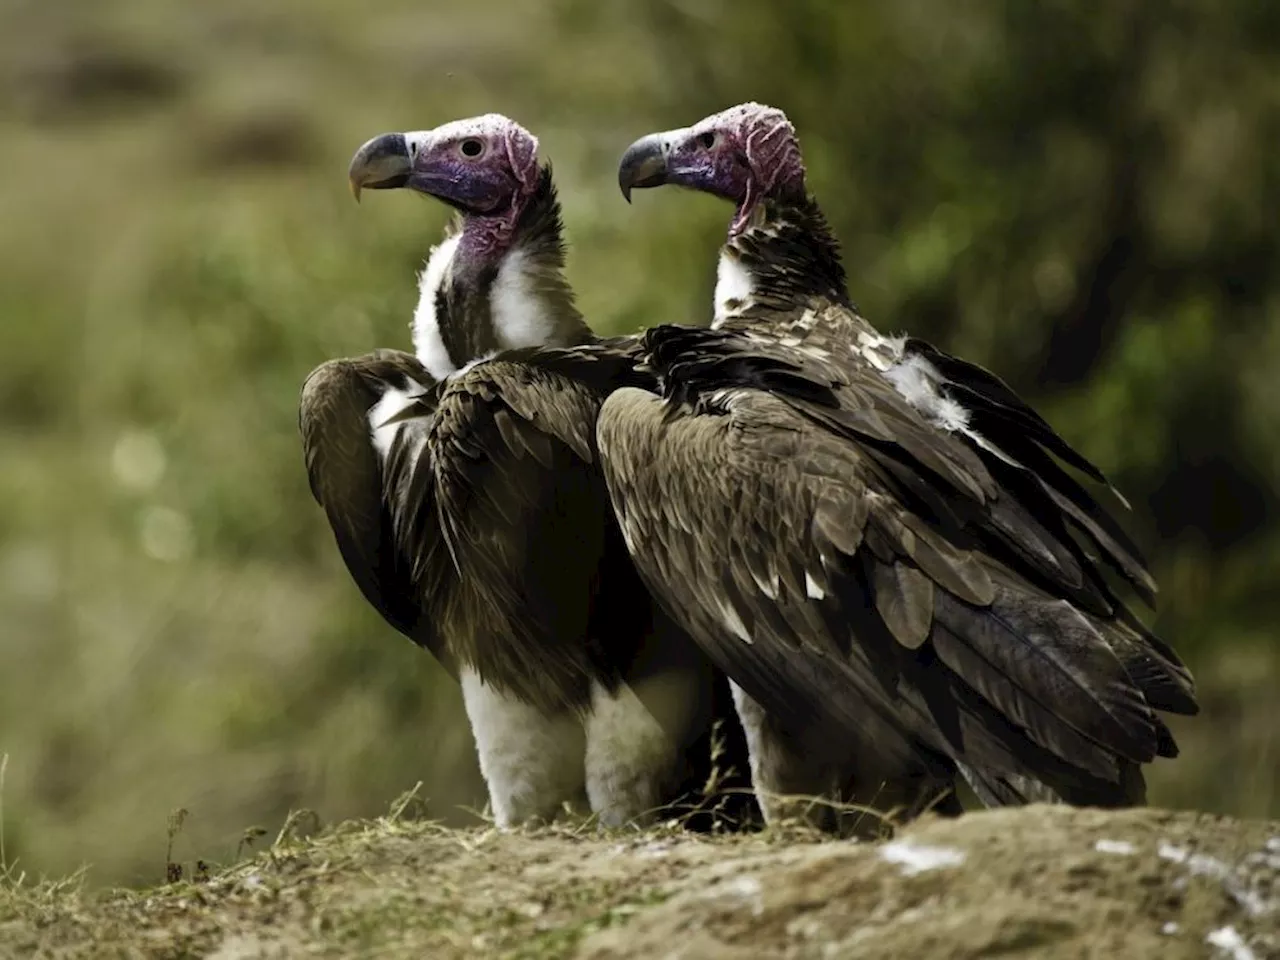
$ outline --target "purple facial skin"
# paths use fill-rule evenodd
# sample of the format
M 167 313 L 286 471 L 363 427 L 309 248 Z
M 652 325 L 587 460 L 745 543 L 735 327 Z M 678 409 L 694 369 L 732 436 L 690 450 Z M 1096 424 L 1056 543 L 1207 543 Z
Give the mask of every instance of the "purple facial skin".
M 805 193 L 804 166 L 793 126 L 782 111 L 756 103 L 745 103 L 706 118 L 689 127 L 648 135 L 630 145 L 619 164 L 619 186 L 628 202 L 632 189 L 672 184 L 704 192 L 734 202 L 737 209 L 729 230 L 730 237 L 742 232 L 759 202 L 765 199 L 785 200 L 803 198 Z
M 407 188 L 436 198 L 460 211 L 464 217 L 462 263 L 487 260 L 508 246 L 520 216 L 539 183 L 538 140 L 519 124 L 497 113 L 451 122 L 431 130 L 378 135 L 359 147 L 348 170 L 351 188 L 358 201 L 362 190 Z

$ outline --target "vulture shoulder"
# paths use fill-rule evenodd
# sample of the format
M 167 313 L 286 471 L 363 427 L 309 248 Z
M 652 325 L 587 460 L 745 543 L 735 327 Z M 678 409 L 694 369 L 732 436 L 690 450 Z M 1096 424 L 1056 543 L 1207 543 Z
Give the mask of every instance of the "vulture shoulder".
M 414 355 L 398 351 L 380 350 L 363 356 L 325 362 L 308 375 L 301 392 L 299 423 L 311 491 L 325 512 L 346 567 L 365 597 L 395 629 L 435 654 L 449 670 L 454 669 L 437 631 L 426 591 L 415 568 L 414 557 L 401 550 L 394 533 L 406 523 L 406 502 L 403 495 L 424 451 L 425 432 L 423 423 L 407 423 L 384 433 L 384 445 L 375 444 L 376 420 L 395 417 L 399 409 L 411 404 L 418 410 L 434 408 L 435 381 Z M 427 489 L 424 502 L 413 504 L 417 511 L 431 512 L 431 492 Z
M 1176 751 L 1155 707 L 1186 712 L 1195 705 L 1178 664 L 1144 641 L 1118 612 L 1114 599 L 1089 573 L 1085 551 L 1002 486 L 979 449 L 958 434 L 939 431 L 882 373 L 860 359 L 848 340 L 785 343 L 744 332 L 659 327 L 646 333 L 647 362 L 661 381 L 664 398 L 639 390 L 619 391 L 603 405 L 598 438 L 610 491 L 627 542 L 650 586 L 707 647 L 714 660 L 769 710 L 794 713 L 797 689 L 839 715 L 848 730 L 880 723 L 906 745 L 923 745 L 970 767 L 1036 777 L 1078 803 L 1132 801 L 1131 766 Z

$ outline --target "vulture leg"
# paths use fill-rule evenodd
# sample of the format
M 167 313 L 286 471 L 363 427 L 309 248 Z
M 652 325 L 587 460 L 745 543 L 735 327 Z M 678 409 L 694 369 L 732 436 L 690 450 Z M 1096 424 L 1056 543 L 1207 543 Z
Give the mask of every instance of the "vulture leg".
M 593 685 L 592 710 L 587 722 L 586 779 L 592 808 L 607 827 L 689 814 L 689 805 L 716 798 L 702 795 L 709 785 L 719 789 L 748 788 L 746 748 L 734 719 L 729 698 L 716 696 L 722 683 L 707 657 L 672 621 L 654 610 L 654 622 L 625 674 L 625 681 L 612 691 L 598 682 Z M 735 819 L 748 811 L 726 810 L 726 816 Z
M 501 693 L 485 683 L 474 670 L 464 668 L 460 673 L 464 704 L 476 743 L 480 767 L 487 786 L 496 824 L 504 829 L 523 822 L 552 820 L 564 804 L 580 807 L 584 798 L 584 742 L 581 718 L 574 712 L 550 713 Z
M 586 722 L 587 736 L 585 761 L 587 794 L 592 810 L 606 827 L 618 827 L 630 822 L 646 824 L 655 818 L 669 789 L 676 783 L 679 757 L 676 745 L 664 727 L 630 686 L 620 683 L 612 692 L 598 682 L 593 684 L 591 710 Z M 671 688 L 684 687 L 690 697 L 697 697 L 698 691 L 687 684 L 687 676 L 674 675 L 656 679 L 661 686 L 669 679 Z M 666 702 L 665 691 L 645 691 Z
M 878 776 L 849 751 L 834 747 L 848 740 L 837 726 L 828 723 L 815 725 L 798 734 L 769 714 L 734 683 L 733 694 L 751 751 L 751 772 L 758 799 L 768 825 L 798 820 L 822 831 L 871 839 L 884 834 L 886 825 L 912 819 L 927 811 L 954 816 L 964 811 L 951 786 L 927 774 L 911 777 L 889 773 Z
M 819 830 L 830 832 L 840 829 L 840 799 L 837 789 L 839 764 L 819 742 L 824 738 L 812 735 L 812 728 L 799 737 L 789 730 L 733 682 L 731 688 L 738 715 L 749 747 L 751 775 L 756 797 L 767 825 L 774 826 L 787 822 L 799 821 Z

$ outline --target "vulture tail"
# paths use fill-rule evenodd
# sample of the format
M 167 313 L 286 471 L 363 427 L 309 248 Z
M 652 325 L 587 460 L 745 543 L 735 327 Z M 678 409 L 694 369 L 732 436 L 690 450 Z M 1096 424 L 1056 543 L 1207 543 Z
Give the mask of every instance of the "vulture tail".
M 1108 630 L 1108 640 L 1122 661 L 1129 676 L 1152 708 L 1169 713 L 1190 716 L 1198 713 L 1199 706 L 1195 698 L 1194 687 L 1185 671 L 1171 664 L 1150 647 L 1143 639 L 1122 629 Z
M 1111 649 L 1102 626 L 1064 601 L 1052 600 L 998 586 L 993 603 L 987 608 L 975 607 L 938 590 L 936 595 L 932 641 L 938 658 L 966 685 L 1038 745 L 1090 775 L 1111 781 L 1122 762 L 1147 763 L 1168 746 L 1167 729 L 1157 718 L 1125 662 Z
M 1139 764 L 1111 757 L 1090 770 L 1079 755 L 1069 760 L 1039 744 L 1003 710 L 994 706 L 965 679 L 936 658 L 917 674 L 918 688 L 935 722 L 949 736 L 958 770 L 986 806 L 1006 806 L 1040 802 L 1063 802 L 1078 806 L 1127 807 L 1145 803 L 1145 793 Z

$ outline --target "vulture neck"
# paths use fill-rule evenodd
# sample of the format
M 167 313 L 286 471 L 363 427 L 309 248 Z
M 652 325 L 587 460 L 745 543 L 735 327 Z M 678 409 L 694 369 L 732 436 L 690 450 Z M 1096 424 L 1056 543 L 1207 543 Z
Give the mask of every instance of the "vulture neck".
M 795 310 L 797 305 L 820 300 L 851 307 L 839 246 L 817 203 L 806 195 L 784 200 L 770 199 L 761 203 L 752 213 L 744 230 L 730 237 L 722 249 L 718 268 L 713 329 L 738 321 L 750 321 L 754 326 Z
M 444 380 L 504 350 L 544 346 L 572 346 L 593 338 L 575 303 L 564 273 L 564 251 L 560 210 L 549 167 L 543 167 L 537 187 L 512 226 L 509 219 L 463 214 L 447 229 L 445 239 L 432 251 L 420 279 L 420 297 L 413 321 L 413 339 L 416 355 L 436 380 Z

